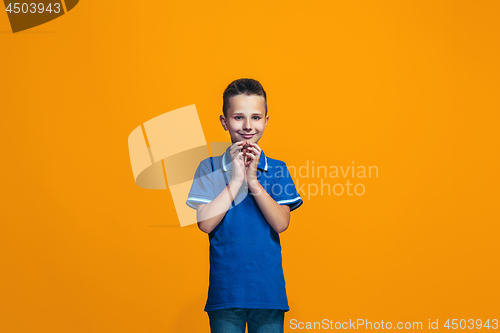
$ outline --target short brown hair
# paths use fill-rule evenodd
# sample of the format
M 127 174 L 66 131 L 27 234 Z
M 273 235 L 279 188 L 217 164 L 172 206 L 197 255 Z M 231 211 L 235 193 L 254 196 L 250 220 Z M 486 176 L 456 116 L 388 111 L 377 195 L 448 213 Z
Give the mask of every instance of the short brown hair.
M 233 81 L 228 85 L 223 94 L 223 113 L 224 117 L 227 117 L 227 111 L 230 106 L 230 98 L 242 94 L 251 95 L 255 95 L 264 97 L 265 105 L 265 114 L 267 117 L 267 98 L 266 93 L 262 85 L 256 80 L 249 78 L 242 78 Z

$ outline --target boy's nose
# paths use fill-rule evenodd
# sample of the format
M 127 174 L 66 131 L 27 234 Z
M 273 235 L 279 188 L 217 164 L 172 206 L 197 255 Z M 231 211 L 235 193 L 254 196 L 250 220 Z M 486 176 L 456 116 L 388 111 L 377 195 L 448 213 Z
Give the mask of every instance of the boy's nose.
M 248 119 L 244 122 L 243 127 L 243 129 L 251 129 L 250 120 Z

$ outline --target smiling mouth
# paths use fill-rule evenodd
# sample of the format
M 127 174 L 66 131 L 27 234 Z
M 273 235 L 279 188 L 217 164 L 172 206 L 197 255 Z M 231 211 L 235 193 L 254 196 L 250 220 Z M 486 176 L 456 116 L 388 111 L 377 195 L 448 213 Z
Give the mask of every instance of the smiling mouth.
M 245 134 L 239 133 L 241 136 L 246 137 L 253 137 L 251 136 L 255 135 L 255 133 L 251 134 Z

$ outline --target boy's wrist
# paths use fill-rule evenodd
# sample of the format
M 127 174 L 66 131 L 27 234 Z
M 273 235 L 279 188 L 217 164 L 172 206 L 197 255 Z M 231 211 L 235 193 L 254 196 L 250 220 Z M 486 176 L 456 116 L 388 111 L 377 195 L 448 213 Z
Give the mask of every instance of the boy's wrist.
M 256 179 L 248 183 L 248 188 L 252 193 L 256 192 L 260 192 L 261 188 L 262 188 L 258 180 Z
M 233 178 L 230 180 L 230 184 L 232 184 L 236 186 L 237 186 L 238 190 L 241 187 L 244 181 L 244 179 Z

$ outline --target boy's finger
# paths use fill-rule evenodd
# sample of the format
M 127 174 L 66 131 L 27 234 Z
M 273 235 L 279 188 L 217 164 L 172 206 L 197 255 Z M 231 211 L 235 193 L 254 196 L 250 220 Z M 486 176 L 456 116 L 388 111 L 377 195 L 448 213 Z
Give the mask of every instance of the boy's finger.
M 260 153 L 261 149 L 258 145 L 259 144 L 254 143 L 250 143 L 251 146 L 256 148 Z
M 235 149 L 239 147 L 243 144 L 243 141 L 238 141 L 240 142 L 237 142 L 232 145 L 231 146 L 230 150 L 231 149 Z
M 248 146 L 243 142 L 241 142 L 237 147 L 241 150 L 246 148 Z
M 240 141 L 235 143 L 231 146 L 231 149 L 234 149 L 239 147 L 245 143 L 242 141 Z
M 230 150 L 230 154 L 231 156 L 235 156 L 236 153 L 241 151 L 238 149 L 238 147 L 234 148 L 231 148 Z
M 253 151 L 251 150 L 255 151 L 255 154 L 260 154 L 260 151 L 253 147 L 249 147 L 247 148 L 249 151 Z
M 256 148 L 249 147 L 246 149 L 247 153 L 253 153 L 258 152 L 254 149 Z
M 254 148 L 249 148 L 248 152 L 246 153 L 248 154 L 252 154 L 254 155 L 256 160 L 258 160 L 260 157 L 260 152 L 259 152 Z M 255 151 L 252 151 L 253 150 Z
M 240 150 L 241 152 L 241 147 L 240 147 L 242 143 L 242 141 L 238 142 L 231 146 L 230 151 L 231 156 L 233 154 L 237 151 Z
M 250 143 L 250 145 L 254 146 L 260 149 L 260 146 L 256 143 Z
M 247 156 L 251 158 L 252 160 L 256 160 L 257 158 L 256 154 L 250 151 L 248 151 L 246 155 Z

